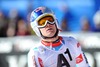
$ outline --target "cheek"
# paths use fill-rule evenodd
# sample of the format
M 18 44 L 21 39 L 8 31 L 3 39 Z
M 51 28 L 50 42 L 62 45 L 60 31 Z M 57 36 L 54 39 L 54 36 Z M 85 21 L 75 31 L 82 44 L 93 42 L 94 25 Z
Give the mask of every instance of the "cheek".
M 53 26 L 54 31 L 55 33 L 57 29 L 56 26 Z
M 40 31 L 43 35 L 46 34 L 46 30 L 43 28 L 44 29 L 40 29 Z

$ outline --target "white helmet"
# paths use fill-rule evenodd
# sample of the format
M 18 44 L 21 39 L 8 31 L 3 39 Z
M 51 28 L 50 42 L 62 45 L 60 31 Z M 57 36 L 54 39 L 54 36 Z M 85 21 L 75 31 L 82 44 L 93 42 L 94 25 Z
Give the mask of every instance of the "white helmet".
M 50 15 L 54 18 L 56 26 L 57 26 L 57 30 L 59 28 L 58 25 L 57 19 L 56 18 L 53 12 L 51 12 L 53 11 L 46 7 L 39 7 L 37 8 L 33 11 L 32 11 L 30 19 L 31 24 L 30 22 L 32 28 L 39 37 L 41 37 L 41 34 L 38 27 L 38 20 L 43 17 L 47 15 Z

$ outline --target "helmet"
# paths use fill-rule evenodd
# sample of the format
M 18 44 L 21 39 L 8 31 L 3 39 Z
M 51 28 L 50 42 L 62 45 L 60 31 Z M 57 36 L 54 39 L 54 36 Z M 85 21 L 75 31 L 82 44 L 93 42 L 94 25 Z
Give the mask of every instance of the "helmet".
M 57 26 L 57 30 L 58 29 L 58 25 L 57 20 L 53 12 L 51 12 L 53 11 L 46 7 L 39 7 L 37 8 L 33 11 L 32 11 L 30 19 L 30 24 L 32 28 L 36 34 L 37 35 L 40 37 L 41 37 L 41 32 L 39 31 L 38 24 L 38 20 L 43 17 L 47 15 L 50 15 L 54 18 L 56 26 Z

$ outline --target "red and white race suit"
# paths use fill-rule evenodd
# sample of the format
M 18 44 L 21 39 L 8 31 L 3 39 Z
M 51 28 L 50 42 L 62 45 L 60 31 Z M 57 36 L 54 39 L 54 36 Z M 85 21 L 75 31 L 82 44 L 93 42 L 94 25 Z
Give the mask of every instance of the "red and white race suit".
M 78 41 L 72 37 L 61 37 L 60 35 L 60 38 L 58 42 L 56 44 L 58 45 L 54 46 L 44 46 L 45 43 L 41 41 L 39 44 L 40 45 L 36 47 L 31 49 L 30 50 L 28 54 L 28 67 L 90 67 L 87 60 L 85 55 L 81 49 L 81 47 Z M 53 44 L 52 42 L 51 45 Z

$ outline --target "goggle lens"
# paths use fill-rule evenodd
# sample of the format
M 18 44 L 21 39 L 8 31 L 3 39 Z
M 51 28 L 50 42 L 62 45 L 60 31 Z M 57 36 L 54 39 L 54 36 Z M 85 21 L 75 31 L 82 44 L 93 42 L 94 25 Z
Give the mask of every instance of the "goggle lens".
M 44 26 L 45 25 L 47 20 L 51 23 L 55 22 L 54 21 L 54 18 L 51 16 L 47 16 L 42 18 L 38 21 L 38 25 L 40 26 Z

